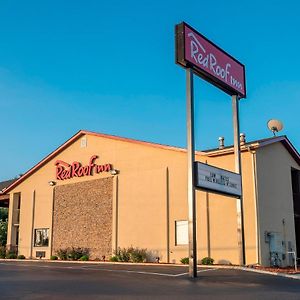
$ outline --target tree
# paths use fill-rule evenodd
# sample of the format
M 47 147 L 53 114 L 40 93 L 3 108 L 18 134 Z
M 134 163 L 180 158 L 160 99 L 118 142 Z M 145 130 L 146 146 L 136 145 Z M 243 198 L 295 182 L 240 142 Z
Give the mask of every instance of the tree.
M 0 208 L 0 220 L 5 221 L 7 218 L 8 220 L 8 209 L 6 208 Z
M 7 239 L 7 235 L 8 219 L 8 209 L 4 208 L 0 208 L 0 246 L 6 246 Z

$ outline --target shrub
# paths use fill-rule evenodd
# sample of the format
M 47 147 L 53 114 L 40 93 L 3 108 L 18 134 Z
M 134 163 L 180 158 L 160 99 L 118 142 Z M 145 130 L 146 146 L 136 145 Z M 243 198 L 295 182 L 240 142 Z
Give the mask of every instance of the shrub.
M 88 249 L 84 248 L 78 248 L 80 247 L 76 248 L 72 247 L 71 249 L 68 249 L 68 258 L 71 260 L 79 260 L 81 257 L 86 256 L 88 257 L 89 252 Z
M 16 259 L 17 257 L 17 255 L 15 253 L 11 252 L 7 254 L 6 257 L 8 259 Z
M 7 233 L 8 225 L 8 221 L 7 219 L 5 220 L 0 219 L 0 246 L 5 246 L 7 241 Z
M 110 258 L 110 261 L 131 262 L 133 262 L 137 263 L 141 262 L 145 262 L 147 258 L 147 249 L 143 249 L 135 248 L 131 246 L 132 247 L 126 248 L 118 248 L 116 252 L 115 251 L 115 255 Z
M 214 263 L 214 259 L 213 259 L 209 257 L 205 257 L 201 260 L 201 264 L 206 265 L 212 265 Z
M 117 256 L 115 255 L 109 258 L 111 259 L 108 259 L 112 262 L 118 262 L 119 261 Z
M 82 261 L 88 261 L 89 259 L 90 258 L 86 255 L 82 255 L 84 256 L 81 256 L 79 260 Z
M 19 255 L 18 254 L 17 259 L 25 259 L 25 256 L 23 255 Z
M 131 261 L 135 263 L 139 263 L 144 262 L 146 261 L 147 255 L 146 249 L 142 249 L 136 248 L 131 247 L 130 249 L 129 247 L 130 261 Z
M 116 252 L 115 254 L 120 262 L 129 262 L 130 258 L 130 256 L 128 250 L 129 249 L 123 248 L 119 248 Z
M 181 258 L 180 261 L 182 264 L 189 264 L 189 257 L 183 257 L 185 258 Z
M 6 256 L 6 247 L 4 246 L 0 246 L 0 258 L 4 259 Z
M 58 260 L 58 256 L 54 255 L 53 254 L 50 258 L 50 260 Z
M 58 250 L 57 251 L 57 256 L 62 260 L 67 260 L 68 256 L 68 249 L 60 249 Z
M 86 248 L 79 248 L 81 247 L 75 248 L 74 247 L 70 248 L 60 249 L 56 251 L 57 256 L 62 260 L 78 260 L 82 257 L 85 256 L 89 257 L 89 250 Z

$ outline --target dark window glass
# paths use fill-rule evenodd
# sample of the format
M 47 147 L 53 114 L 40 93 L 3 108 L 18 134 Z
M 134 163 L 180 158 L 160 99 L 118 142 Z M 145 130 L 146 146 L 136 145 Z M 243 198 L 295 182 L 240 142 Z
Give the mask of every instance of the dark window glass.
M 35 233 L 34 246 L 37 247 L 47 247 L 49 244 L 49 239 L 48 232 L 49 234 L 49 229 L 48 229 L 42 228 L 44 229 L 35 229 Z

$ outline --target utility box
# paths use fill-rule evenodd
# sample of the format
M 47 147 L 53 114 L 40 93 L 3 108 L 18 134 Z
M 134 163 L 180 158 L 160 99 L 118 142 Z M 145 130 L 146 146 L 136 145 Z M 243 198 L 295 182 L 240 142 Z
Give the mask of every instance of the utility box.
M 285 254 L 284 252 L 283 245 L 282 236 L 280 233 L 274 232 L 269 232 L 268 235 L 269 240 L 270 256 L 270 265 L 275 267 L 279 267 L 282 266 L 282 261 L 284 257 L 283 255 Z

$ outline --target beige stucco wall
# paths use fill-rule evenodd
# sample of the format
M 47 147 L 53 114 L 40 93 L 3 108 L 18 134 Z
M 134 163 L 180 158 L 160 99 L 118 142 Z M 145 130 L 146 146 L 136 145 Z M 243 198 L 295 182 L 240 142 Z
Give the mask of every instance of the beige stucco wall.
M 280 142 L 272 145 L 261 148 L 257 151 L 257 178 L 259 183 L 257 191 L 258 192 L 259 214 L 259 221 L 261 248 L 261 255 L 262 263 L 266 265 L 269 264 L 269 244 L 265 242 L 265 231 L 279 233 L 287 246 L 288 241 L 291 241 L 295 250 L 295 233 L 292 194 L 291 167 L 300 170 L 298 165 L 291 156 L 286 149 Z M 287 259 L 282 261 L 283 265 L 287 264 Z M 284 244 L 283 246 L 283 250 L 287 250 Z
M 222 260 L 227 260 L 231 263 L 235 263 L 239 262 L 239 250 L 237 236 L 237 203 L 238 199 L 213 194 L 209 194 L 209 198 L 212 206 L 210 207 L 211 213 L 215 212 L 215 216 L 213 219 L 217 223 L 210 229 L 212 236 L 212 240 L 217 241 L 223 241 L 224 247 L 229 254 L 223 259 L 219 259 L 222 263 Z M 252 158 L 252 155 L 250 151 L 244 150 L 242 154 L 243 196 L 244 218 L 245 243 L 246 249 L 246 264 L 253 264 L 258 262 L 256 231 L 256 211 L 255 200 L 254 177 Z M 233 154 L 219 156 L 207 157 L 204 159 L 208 162 L 206 163 L 235 172 L 234 158 Z M 211 257 L 222 257 L 222 247 L 220 248 L 219 253 L 216 253 L 217 246 L 213 248 Z M 218 228 L 218 230 L 214 230 L 214 228 Z
M 11 193 L 12 198 L 14 193 L 21 192 L 22 198 L 20 224 L 19 253 L 28 257 L 35 256 L 35 251 L 46 250 L 46 258 L 50 258 L 52 224 L 53 188 L 47 183 L 51 180 L 55 180 L 57 185 L 81 182 L 93 179 L 111 177 L 109 173 L 102 173 L 91 176 L 71 179 L 60 181 L 55 179 L 55 161 L 59 159 L 70 163 L 78 161 L 86 165 L 92 155 L 100 155 L 96 162 L 100 164 L 110 163 L 119 171 L 118 175 L 113 177 L 113 205 L 112 252 L 118 247 L 133 247 L 147 248 L 153 257 L 159 256 L 161 261 L 178 263 L 181 258 L 188 256 L 188 245 L 180 246 L 175 245 L 175 221 L 182 220 L 187 220 L 187 211 L 186 152 L 178 151 L 131 142 L 91 135 L 87 135 L 87 148 L 81 148 L 80 143 L 81 137 L 14 189 Z M 236 209 L 237 199 L 204 192 L 197 191 L 197 221 L 198 259 L 208 256 L 213 257 L 219 263 L 225 262 L 235 264 L 239 264 L 239 252 L 237 236 L 237 222 Z M 256 201 L 254 183 L 253 154 L 245 150 L 242 154 L 244 197 L 246 251 L 246 263 L 250 264 L 258 262 L 256 210 Z M 50 228 L 50 245 L 44 249 L 32 248 L 32 232 L 33 228 Z M 234 165 L 233 154 L 211 157 L 205 156 L 197 156 L 199 160 L 216 166 L 234 171 Z M 268 162 L 261 158 L 264 168 L 269 169 Z M 11 240 L 11 231 L 8 233 L 8 245 Z M 263 171 L 260 170 L 260 178 L 264 178 Z M 10 211 L 9 226 L 12 225 Z M 259 196 L 265 197 L 261 190 Z M 281 155 L 282 148 L 277 155 Z

